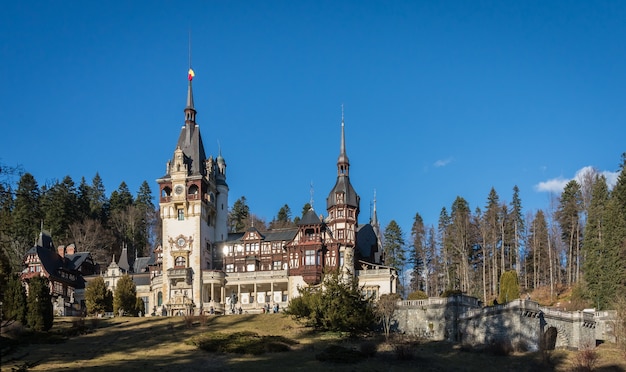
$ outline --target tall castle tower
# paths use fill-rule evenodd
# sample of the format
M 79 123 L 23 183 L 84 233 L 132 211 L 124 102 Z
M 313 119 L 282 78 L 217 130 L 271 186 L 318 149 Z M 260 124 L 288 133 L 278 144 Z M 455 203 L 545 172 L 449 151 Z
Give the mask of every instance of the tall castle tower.
M 350 272 L 354 275 L 355 263 L 356 231 L 357 230 L 360 199 L 350 182 L 349 173 L 349 160 L 346 152 L 345 139 L 345 126 L 342 109 L 341 136 L 340 152 L 337 163 L 337 179 L 333 188 L 330 192 L 327 198 L 327 208 L 328 216 L 327 225 L 332 232 L 334 240 L 339 246 L 340 263 L 341 269 L 344 273 Z
M 206 157 L 199 127 L 196 123 L 196 111 L 194 105 L 192 86 L 194 72 L 190 68 L 188 78 L 187 104 L 184 110 L 185 123 L 181 130 L 172 159 L 167 162 L 166 174 L 157 180 L 160 192 L 159 206 L 162 221 L 163 277 L 161 292 L 161 297 L 169 315 L 184 314 L 191 314 L 198 311 L 202 303 L 202 270 L 212 269 L 218 264 L 215 243 L 227 238 L 228 186 L 226 182 L 226 163 L 221 154 L 215 159 Z

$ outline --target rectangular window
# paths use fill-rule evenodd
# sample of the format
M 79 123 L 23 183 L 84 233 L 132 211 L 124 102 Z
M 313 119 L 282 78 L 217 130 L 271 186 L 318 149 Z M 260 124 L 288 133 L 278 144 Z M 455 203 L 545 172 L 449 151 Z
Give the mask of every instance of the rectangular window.
M 177 210 L 178 214 L 178 220 L 180 221 L 184 220 L 184 209 L 180 208 Z
M 305 265 L 310 266 L 314 266 L 316 263 L 316 254 L 315 250 L 306 250 L 305 253 Z
M 344 264 L 344 252 L 340 252 L 339 255 L 339 265 L 341 268 Z
M 227 264 L 226 267 L 226 272 L 234 272 L 234 264 Z
M 338 230 L 337 233 L 337 238 L 340 239 L 344 239 L 344 230 Z
M 282 268 L 282 262 L 280 261 L 273 261 L 272 269 L 275 270 L 281 270 Z
M 246 271 L 249 272 L 254 272 L 255 270 L 255 264 L 253 263 L 251 264 L 247 264 L 246 267 Z

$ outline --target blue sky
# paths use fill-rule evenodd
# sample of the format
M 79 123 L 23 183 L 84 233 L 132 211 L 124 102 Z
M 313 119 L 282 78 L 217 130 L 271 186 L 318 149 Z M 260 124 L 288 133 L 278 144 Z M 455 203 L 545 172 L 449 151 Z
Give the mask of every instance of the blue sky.
M 163 175 L 184 121 L 188 60 L 188 36 L 191 29 L 195 106 L 207 153 L 217 155 L 220 147 L 226 161 L 231 203 L 245 195 L 252 212 L 269 220 L 287 203 L 296 215 L 311 198 L 311 183 L 315 210 L 325 214 L 325 198 L 335 182 L 340 140 L 341 104 L 345 107 L 346 138 L 352 183 L 361 197 L 361 222 L 367 222 L 375 192 L 382 227 L 395 218 L 408 236 L 415 213 L 420 213 L 428 225 L 436 223 L 442 207 L 449 207 L 457 196 L 465 197 L 472 209 L 484 207 L 491 186 L 509 203 L 514 185 L 518 185 L 525 213 L 548 207 L 551 194 L 585 167 L 595 167 L 613 179 L 624 150 L 626 107 L 626 1 L 195 1 L 183 2 L 143 1 L 123 2 L 19 1 L 0 5 L 0 164 L 21 166 L 42 184 L 70 175 L 77 184 L 83 175 L 89 182 L 98 171 L 109 194 L 124 180 L 134 194 L 145 179 L 157 195 L 156 179 Z

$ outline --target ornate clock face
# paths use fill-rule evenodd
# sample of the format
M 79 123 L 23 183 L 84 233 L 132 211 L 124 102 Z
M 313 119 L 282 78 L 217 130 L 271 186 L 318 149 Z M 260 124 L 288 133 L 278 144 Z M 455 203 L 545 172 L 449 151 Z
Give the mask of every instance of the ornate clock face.
M 181 185 L 177 185 L 175 188 L 175 192 L 177 195 L 182 194 L 183 190 L 183 186 Z
M 179 247 L 183 247 L 184 246 L 186 242 L 184 238 L 183 239 L 182 237 L 177 240 L 177 244 Z

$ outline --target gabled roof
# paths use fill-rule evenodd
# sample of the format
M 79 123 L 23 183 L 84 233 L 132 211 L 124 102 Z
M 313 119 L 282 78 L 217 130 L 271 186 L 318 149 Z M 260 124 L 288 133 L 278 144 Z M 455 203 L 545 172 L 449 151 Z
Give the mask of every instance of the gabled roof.
M 299 226 L 306 225 L 317 225 L 322 224 L 322 222 L 319 217 L 313 209 L 314 208 L 310 208 L 304 215 L 300 221 L 298 223 Z
M 90 258 L 90 253 L 88 252 L 80 252 L 70 255 L 65 255 L 65 258 L 67 262 L 67 266 L 72 269 L 75 270 L 79 270 L 81 265 L 89 258 Z
M 295 236 L 297 232 L 297 228 L 285 228 L 283 229 L 270 230 L 262 232 L 263 241 L 288 241 L 292 240 Z M 244 233 L 239 232 L 237 233 L 229 233 L 227 238 L 223 243 L 234 243 L 243 241 Z

